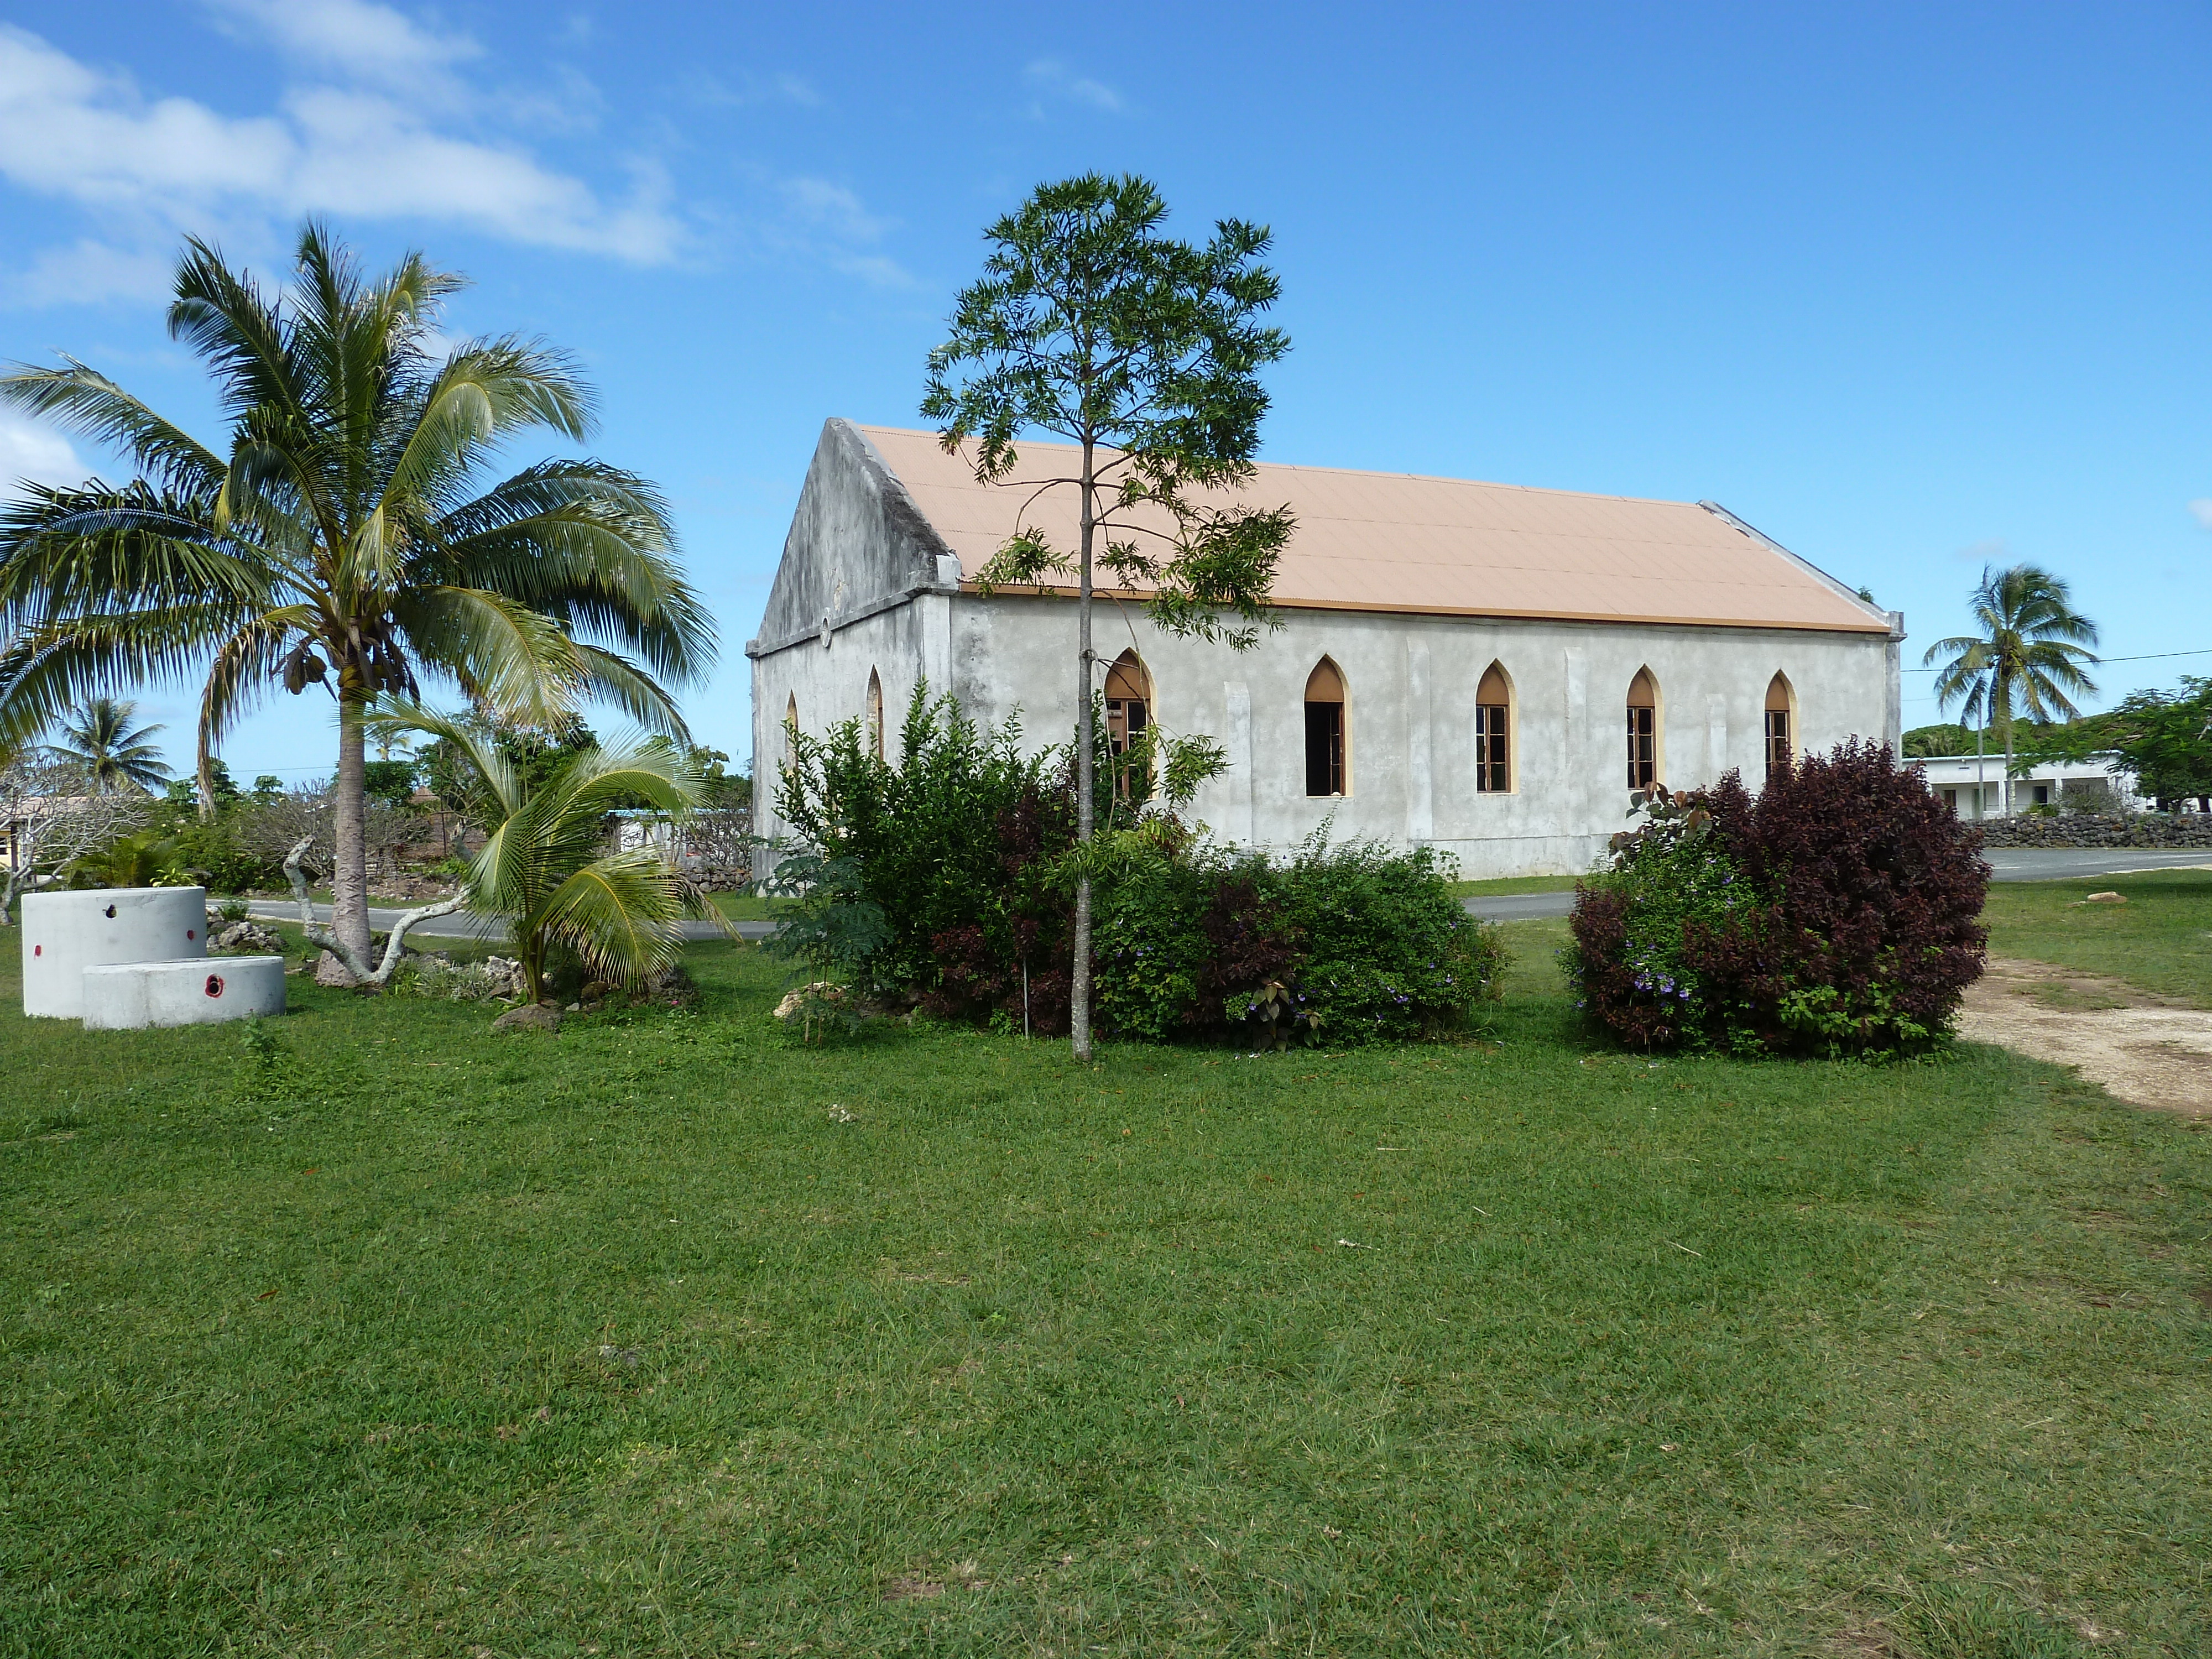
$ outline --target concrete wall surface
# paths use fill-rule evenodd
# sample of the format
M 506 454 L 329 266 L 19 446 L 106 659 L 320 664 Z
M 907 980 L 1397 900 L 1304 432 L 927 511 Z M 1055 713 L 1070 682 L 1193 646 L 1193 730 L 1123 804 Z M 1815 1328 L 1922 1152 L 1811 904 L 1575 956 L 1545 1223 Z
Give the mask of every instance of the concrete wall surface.
M 286 1009 L 283 957 L 241 957 L 161 963 L 137 963 L 90 967 L 82 971 L 82 1020 L 86 1030 L 123 1030 L 178 1026 L 282 1014 Z
M 24 1012 L 29 1017 L 79 1018 L 83 1013 L 83 972 L 88 968 L 122 963 L 193 960 L 205 957 L 206 912 L 204 889 L 193 887 L 88 890 L 26 894 L 21 902 Z
M 1094 611 L 1094 641 L 1103 664 L 1133 649 L 1152 679 L 1152 717 L 1176 735 L 1206 734 L 1224 745 L 1229 769 L 1200 793 L 1193 813 L 1223 840 L 1285 851 L 1327 825 L 1332 838 L 1433 845 L 1453 854 L 1468 878 L 1585 872 L 1627 817 L 1626 698 L 1639 669 L 1656 684 L 1660 780 L 1679 788 L 1707 785 L 1735 769 L 1754 792 L 1765 781 L 1764 713 L 1768 687 L 1778 672 L 1789 689 L 1797 751 L 1823 751 L 1853 736 L 1896 744 L 1895 642 L 1879 635 L 1780 629 L 1457 617 L 1285 608 L 1281 626 L 1244 653 L 1163 634 L 1135 609 L 1101 601 Z M 789 746 L 782 718 L 795 704 L 799 730 L 814 736 L 864 712 L 871 673 L 884 690 L 886 752 L 894 761 L 905 698 L 921 676 L 953 693 L 969 716 L 993 725 L 1018 716 L 1028 750 L 1069 740 L 1076 715 L 1073 601 L 1013 593 L 924 597 L 754 660 L 761 833 L 781 833 L 771 795 Z M 1305 796 L 1304 695 L 1308 677 L 1325 655 L 1340 670 L 1346 691 L 1347 789 L 1340 798 Z M 1510 683 L 1511 787 L 1502 793 L 1475 789 L 1474 694 L 1493 662 Z

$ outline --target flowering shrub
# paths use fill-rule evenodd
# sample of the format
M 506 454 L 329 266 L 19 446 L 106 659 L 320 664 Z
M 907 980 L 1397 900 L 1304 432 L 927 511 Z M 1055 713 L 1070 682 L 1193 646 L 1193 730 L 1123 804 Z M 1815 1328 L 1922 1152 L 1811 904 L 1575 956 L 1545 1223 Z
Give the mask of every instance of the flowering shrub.
M 1754 800 L 1733 771 L 1712 790 L 1674 796 L 1661 788 L 1640 806 L 1645 823 L 1613 838 L 1608 869 L 1579 885 L 1566 965 L 1583 1011 L 1624 1041 L 1642 1047 L 1723 1048 L 1739 1053 L 1899 1054 L 1925 1046 L 1949 1031 L 1963 991 L 1980 972 L 1986 935 L 1977 921 L 1988 879 L 1976 834 L 1935 799 L 1917 771 L 1899 772 L 1887 748 L 1853 742 L 1777 772 Z

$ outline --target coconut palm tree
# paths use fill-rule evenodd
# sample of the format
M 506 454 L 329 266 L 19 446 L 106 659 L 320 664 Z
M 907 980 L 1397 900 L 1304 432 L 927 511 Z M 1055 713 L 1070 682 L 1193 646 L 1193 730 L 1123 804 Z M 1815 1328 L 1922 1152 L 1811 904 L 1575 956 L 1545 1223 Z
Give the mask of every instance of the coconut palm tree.
M 80 709 L 63 716 L 58 723 L 61 740 L 48 746 L 56 757 L 82 767 L 97 793 L 108 793 L 133 789 L 150 794 L 167 783 L 169 769 L 150 738 L 166 728 L 157 724 L 134 727 L 137 708 L 134 702 L 102 696 L 94 697 Z
M 1967 719 L 1984 729 L 1994 726 L 2002 740 L 2006 759 L 2004 812 L 2012 814 L 2014 720 L 2021 714 L 2036 721 L 2075 718 L 2079 712 L 2070 695 L 2089 695 L 2098 689 L 2082 669 L 2096 664 L 2097 624 L 2072 610 L 2068 583 L 2039 567 L 2024 563 L 2000 570 L 1986 566 L 1970 604 L 1980 633 L 1939 640 L 1923 656 L 1923 665 L 1940 666 L 1935 690 L 1942 710 L 1960 702 Z
M 688 753 L 663 740 L 587 747 L 573 754 L 536 784 L 480 724 L 402 704 L 373 719 L 377 732 L 410 728 L 446 742 L 477 783 L 486 840 L 462 886 L 471 911 L 506 920 L 533 999 L 553 959 L 566 954 L 599 981 L 635 988 L 675 964 L 684 948 L 680 922 L 687 916 L 720 920 L 700 890 L 655 847 L 608 850 L 609 813 L 641 806 L 679 819 L 698 805 L 703 780 Z
M 204 360 L 231 427 L 226 453 L 217 453 L 82 362 L 0 375 L 0 399 L 129 453 L 139 475 L 127 485 L 22 486 L 0 527 L 0 736 L 32 730 L 86 696 L 139 681 L 202 678 L 198 754 L 203 811 L 210 800 L 210 762 L 226 731 L 273 690 L 322 686 L 335 698 L 338 742 L 333 803 L 334 936 L 364 960 L 369 939 L 363 823 L 364 717 L 380 695 L 417 695 L 423 677 L 444 679 L 507 722 L 544 721 L 596 694 L 651 729 L 683 733 L 667 687 L 699 673 L 712 658 L 711 622 L 675 562 L 675 537 L 663 499 L 644 479 L 589 459 L 545 459 L 495 483 L 485 476 L 497 450 L 533 428 L 580 441 L 592 429 L 592 394 L 568 359 L 542 343 L 506 336 L 443 346 L 435 331 L 442 302 L 464 284 L 413 252 L 373 281 L 321 225 L 302 229 L 290 289 L 271 296 L 196 238 L 177 265 L 169 331 Z

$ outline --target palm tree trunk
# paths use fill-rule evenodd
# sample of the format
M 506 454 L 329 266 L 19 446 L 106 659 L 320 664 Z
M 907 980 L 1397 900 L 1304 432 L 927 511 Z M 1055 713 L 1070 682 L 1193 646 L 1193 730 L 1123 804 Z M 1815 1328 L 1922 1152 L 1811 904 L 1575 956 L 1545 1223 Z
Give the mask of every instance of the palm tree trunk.
M 332 801 L 333 814 L 332 930 L 337 937 L 367 961 L 372 939 L 368 909 L 365 836 L 365 705 L 342 696 L 339 703 L 340 749 Z
M 1091 608 L 1093 538 L 1096 525 L 1093 493 L 1093 445 L 1086 436 L 1084 447 L 1081 482 L 1080 561 L 1079 601 L 1079 707 L 1077 770 L 1078 843 L 1086 847 L 1093 838 L 1094 738 L 1091 674 L 1092 665 Z M 1087 873 L 1079 876 L 1076 894 L 1071 981 L 1071 1036 L 1073 1058 L 1085 1064 L 1091 1060 L 1091 884 Z

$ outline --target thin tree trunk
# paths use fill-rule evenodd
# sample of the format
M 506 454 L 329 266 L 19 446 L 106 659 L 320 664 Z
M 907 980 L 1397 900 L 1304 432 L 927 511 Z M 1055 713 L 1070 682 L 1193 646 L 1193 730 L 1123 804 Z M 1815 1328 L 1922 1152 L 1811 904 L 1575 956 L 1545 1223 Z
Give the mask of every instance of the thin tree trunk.
M 1985 713 L 1977 730 L 1976 816 L 1978 819 L 1987 817 L 1985 771 L 1984 762 L 1986 738 L 1987 720 Z
M 1093 538 L 1095 528 L 1092 441 L 1085 439 L 1081 480 L 1080 562 L 1079 599 L 1079 708 L 1077 771 L 1078 844 L 1087 845 L 1093 837 L 1094 738 L 1091 675 L 1092 661 L 1091 611 Z M 1071 1035 L 1073 1058 L 1086 1064 L 1091 1060 L 1091 884 L 1087 873 L 1079 877 L 1076 893 L 1071 983 Z
M 365 802 L 365 705 L 342 696 L 339 702 L 340 750 L 332 798 L 333 827 L 332 933 L 366 961 L 370 950 L 371 933 L 368 918 L 364 828 Z

